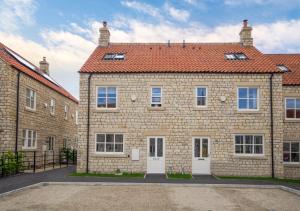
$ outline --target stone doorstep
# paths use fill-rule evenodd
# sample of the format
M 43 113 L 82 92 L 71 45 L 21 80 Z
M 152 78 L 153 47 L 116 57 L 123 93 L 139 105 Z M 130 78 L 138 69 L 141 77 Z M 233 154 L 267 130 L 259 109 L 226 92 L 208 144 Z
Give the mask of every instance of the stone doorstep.
M 291 188 L 281 185 L 256 185 L 234 184 L 192 184 L 176 183 L 178 184 L 170 183 L 138 183 L 118 182 L 42 182 L 27 186 L 17 189 L 0 194 L 0 198 L 3 197 L 19 192 L 27 190 L 33 188 L 50 185 L 68 185 L 89 186 L 170 186 L 174 187 L 178 186 L 183 187 L 209 187 L 230 188 L 246 188 L 267 189 L 278 189 L 292 193 L 298 195 L 300 198 L 300 191 L 295 189 Z

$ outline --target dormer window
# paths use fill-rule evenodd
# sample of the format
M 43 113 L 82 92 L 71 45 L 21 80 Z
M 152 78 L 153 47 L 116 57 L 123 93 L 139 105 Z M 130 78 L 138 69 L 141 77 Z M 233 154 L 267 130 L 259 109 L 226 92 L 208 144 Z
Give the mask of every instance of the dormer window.
M 103 60 L 124 60 L 125 58 L 125 54 L 123 53 L 106 53 L 103 58 Z
M 284 65 L 277 65 L 278 68 L 283 72 L 287 72 L 290 70 Z
M 243 53 L 226 53 L 225 55 L 225 59 L 228 60 L 246 60 L 249 58 Z

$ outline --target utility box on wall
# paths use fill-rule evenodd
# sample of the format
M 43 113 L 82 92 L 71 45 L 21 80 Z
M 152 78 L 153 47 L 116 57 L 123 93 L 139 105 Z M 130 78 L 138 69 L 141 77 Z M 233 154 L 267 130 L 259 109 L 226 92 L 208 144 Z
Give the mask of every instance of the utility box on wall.
M 131 156 L 133 161 L 138 161 L 139 159 L 139 149 L 132 149 L 132 156 Z

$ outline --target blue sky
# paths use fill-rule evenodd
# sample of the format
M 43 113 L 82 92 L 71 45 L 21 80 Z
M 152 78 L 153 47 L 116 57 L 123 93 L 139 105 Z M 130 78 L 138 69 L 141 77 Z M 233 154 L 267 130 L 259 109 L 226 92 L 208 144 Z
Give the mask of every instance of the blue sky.
M 80 0 L 53 0 L 49 1 L 43 0 L 0 0 L 0 41 L 12 48 L 36 64 L 45 55 L 50 63 L 50 74 L 68 90 L 77 97 L 79 97 L 79 76 L 77 72 L 97 44 L 99 26 L 103 20 L 107 20 L 110 29 L 112 42 L 166 42 L 170 40 L 177 43 L 184 39 L 188 42 L 235 42 L 239 39 L 238 35 L 243 19 L 248 19 L 253 28 L 253 34 L 255 46 L 265 53 L 300 53 L 300 0 L 199 0 L 155 0 L 151 1 L 113 0 L 90 0 L 86 1 Z

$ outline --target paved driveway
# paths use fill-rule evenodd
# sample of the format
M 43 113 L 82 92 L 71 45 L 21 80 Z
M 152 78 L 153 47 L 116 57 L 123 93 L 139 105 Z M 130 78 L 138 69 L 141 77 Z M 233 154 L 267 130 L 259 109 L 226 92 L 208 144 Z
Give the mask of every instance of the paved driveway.
M 156 184 L 142 184 L 136 185 L 132 184 L 102 185 L 80 185 L 54 185 L 40 186 L 28 189 L 2 197 L 0 200 L 0 210 L 119 210 L 207 210 L 288 210 L 300 210 L 300 198 L 298 195 L 277 189 L 234 188 L 208 187 L 200 187 L 193 185 L 166 184 L 162 185 Z

